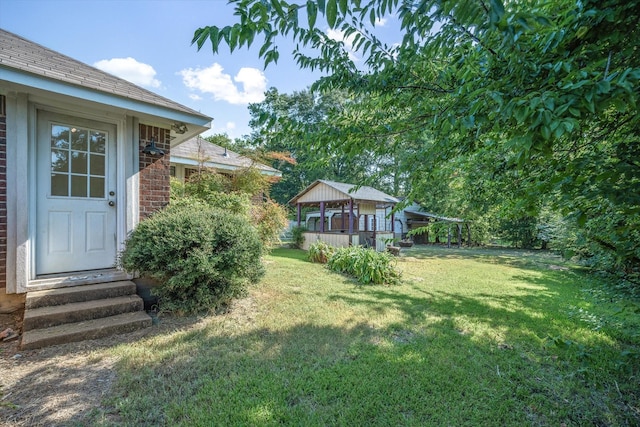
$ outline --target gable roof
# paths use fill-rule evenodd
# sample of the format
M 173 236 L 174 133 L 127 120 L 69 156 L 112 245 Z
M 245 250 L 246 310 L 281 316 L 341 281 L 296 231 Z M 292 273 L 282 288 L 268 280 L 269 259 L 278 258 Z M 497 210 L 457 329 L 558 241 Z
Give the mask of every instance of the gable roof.
M 212 143 L 199 136 L 190 139 L 172 148 L 170 154 L 170 163 L 198 166 L 201 162 L 204 166 L 221 170 L 236 170 L 250 167 L 254 167 L 266 175 L 280 176 L 282 175 L 280 171 L 267 165 L 254 161 L 251 159 Z
M 394 204 L 399 203 L 398 199 L 374 188 L 367 186 L 358 186 L 351 184 L 337 182 L 326 180 L 317 180 L 289 201 L 290 204 L 303 203 L 308 203 L 315 204 L 321 201 L 325 202 L 342 201 L 350 199 L 360 202 L 370 202 L 386 204 Z
M 199 134 L 208 127 L 212 118 L 192 109 L 122 79 L 4 30 L 0 29 L 0 81 L 31 87 L 93 101 L 126 109 L 161 118 L 194 124 Z

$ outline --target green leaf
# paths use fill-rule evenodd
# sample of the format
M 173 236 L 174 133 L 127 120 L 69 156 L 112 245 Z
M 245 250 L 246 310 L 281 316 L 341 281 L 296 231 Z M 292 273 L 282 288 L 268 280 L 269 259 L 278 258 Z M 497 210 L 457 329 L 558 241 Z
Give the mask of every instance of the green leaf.
M 280 2 L 280 0 L 271 0 L 271 4 L 278 14 L 278 15 L 283 16 L 284 16 L 284 11 Z
M 340 0 L 339 3 L 340 11 L 343 16 L 347 14 L 348 10 L 348 0 Z
M 598 82 L 596 86 L 598 91 L 598 93 L 608 93 L 611 89 L 611 85 L 609 81 L 607 80 L 602 80 Z
M 555 103 L 553 98 L 548 97 L 544 99 L 544 104 L 547 109 L 552 110 L 554 109 Z
M 337 18 L 337 0 L 328 0 L 326 8 L 326 14 L 329 27 L 333 29 L 335 27 Z
M 495 24 L 501 20 L 505 12 L 504 7 L 501 0 L 490 0 L 490 8 L 489 12 L 490 18 L 490 22 Z
M 543 125 L 540 130 L 541 132 L 542 137 L 546 140 L 549 140 L 551 136 L 551 132 L 549 127 L 545 125 Z
M 315 2 L 313 1 L 308 1 L 307 4 L 307 12 L 309 28 L 312 29 L 316 26 L 315 25 L 317 17 L 317 12 L 318 10 Z

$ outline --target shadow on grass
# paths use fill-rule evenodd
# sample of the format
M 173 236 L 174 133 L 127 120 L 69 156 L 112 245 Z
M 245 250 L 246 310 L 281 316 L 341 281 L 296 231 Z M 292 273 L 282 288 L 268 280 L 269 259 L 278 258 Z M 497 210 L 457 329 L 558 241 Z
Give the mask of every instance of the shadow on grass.
M 312 319 L 282 327 L 235 330 L 233 317 L 225 328 L 204 327 L 193 331 L 172 334 L 159 341 L 149 340 L 124 353 L 119 368 L 120 382 L 111 404 L 126 424 L 166 425 L 365 425 L 629 425 L 640 423 L 640 413 L 634 410 L 640 402 L 633 375 L 623 376 L 606 360 L 591 370 L 575 354 L 548 347 L 547 336 L 565 335 L 578 327 L 561 310 L 576 288 L 563 288 L 561 275 L 551 271 L 536 277 L 515 277 L 523 286 L 519 295 L 492 295 L 485 292 L 470 296 L 426 288 L 420 284 L 406 284 L 416 296 L 395 287 L 359 286 L 327 296 L 327 301 L 360 307 L 382 319 L 391 311 L 401 311 L 403 320 L 378 326 L 360 314 L 345 326 L 315 324 Z M 598 356 L 611 358 L 618 350 L 617 343 L 601 340 Z M 282 252 L 285 258 L 301 259 Z
M 440 259 L 473 259 L 491 263 L 508 265 L 521 268 L 539 268 L 541 267 L 565 269 L 577 269 L 578 267 L 564 260 L 559 256 L 550 251 L 518 249 L 497 247 L 477 247 L 447 248 L 443 246 L 429 245 L 415 245 L 410 248 L 403 248 L 401 253 L 403 257 L 422 259 L 427 259 L 431 258 Z
M 147 342 L 121 360 L 120 381 L 113 403 L 125 424 L 164 425 L 523 425 L 592 424 L 596 425 L 633 423 L 633 414 L 623 412 L 626 406 L 615 399 L 616 395 L 585 388 L 565 365 L 549 358 L 541 361 L 510 347 L 501 348 L 486 340 L 479 340 L 456 329 L 451 319 L 444 318 L 424 328 L 376 329 L 363 322 L 348 328 L 300 324 L 285 330 L 259 329 L 237 335 L 211 334 L 208 329 L 175 335 L 160 343 Z

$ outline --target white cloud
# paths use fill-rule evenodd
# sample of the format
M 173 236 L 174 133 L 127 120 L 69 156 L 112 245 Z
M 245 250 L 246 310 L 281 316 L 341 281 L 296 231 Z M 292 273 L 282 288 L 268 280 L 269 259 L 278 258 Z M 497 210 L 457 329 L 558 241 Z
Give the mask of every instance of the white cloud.
M 191 94 L 190 93 L 189 98 L 195 101 L 201 101 L 203 98 L 200 96 L 196 94 Z
M 142 86 L 157 88 L 161 86 L 161 82 L 155 78 L 156 72 L 152 66 L 139 62 L 133 58 L 129 57 L 125 58 L 115 58 L 107 60 L 101 60 L 93 64 L 99 69 L 124 79 L 132 83 Z
M 340 30 L 336 30 L 329 28 L 327 31 L 327 36 L 331 39 L 338 41 L 342 41 L 344 44 L 350 59 L 353 61 L 358 61 L 359 58 L 357 57 L 353 48 L 353 44 L 355 36 L 353 34 L 345 39 L 344 32 Z
M 384 27 L 386 24 L 388 19 L 386 18 L 378 18 L 377 20 L 376 18 L 375 25 L 377 27 Z
M 255 68 L 242 67 L 233 79 L 230 75 L 223 72 L 223 68 L 220 64 L 214 63 L 211 67 L 200 69 L 185 69 L 179 72 L 182 76 L 184 85 L 193 90 L 197 90 L 203 93 L 212 94 L 215 100 L 219 100 L 226 101 L 232 104 L 244 104 L 260 102 L 264 100 L 264 94 L 267 84 L 267 80 L 263 72 Z M 237 87 L 242 84 L 242 91 Z
M 226 129 L 229 130 L 235 130 L 236 128 L 236 123 L 234 122 L 227 122 L 226 125 Z

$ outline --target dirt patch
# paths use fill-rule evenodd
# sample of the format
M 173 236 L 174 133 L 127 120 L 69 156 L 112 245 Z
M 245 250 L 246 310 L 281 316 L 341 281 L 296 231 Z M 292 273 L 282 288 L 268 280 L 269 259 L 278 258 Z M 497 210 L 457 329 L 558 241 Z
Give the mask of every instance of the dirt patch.
M 132 342 L 155 335 L 171 333 L 179 329 L 188 328 L 198 321 L 194 318 L 184 318 L 162 317 L 160 321 L 152 327 L 126 334 L 99 339 L 61 345 L 35 350 L 19 351 L 19 340 L 6 343 L 0 340 L 0 425 L 9 427 L 26 426 L 44 426 L 81 425 L 97 415 L 105 420 L 117 423 L 118 417 L 113 409 L 106 406 L 104 399 L 109 393 L 116 378 L 114 367 L 117 360 L 104 350 L 123 343 Z M 2 326 L 20 330 L 20 320 L 15 314 L 11 317 L 3 316 L 0 320 Z

